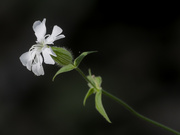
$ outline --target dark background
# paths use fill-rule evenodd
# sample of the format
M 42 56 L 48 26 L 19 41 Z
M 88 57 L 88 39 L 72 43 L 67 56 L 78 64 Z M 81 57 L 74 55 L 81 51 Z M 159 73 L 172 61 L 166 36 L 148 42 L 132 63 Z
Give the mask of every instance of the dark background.
M 82 105 L 83 99 L 88 89 L 86 82 L 74 71 L 59 75 L 54 82 L 51 81 L 53 76 L 59 68 L 58 66 L 44 65 L 45 75 L 38 77 L 24 67 L 19 60 L 20 55 L 28 50 L 35 42 L 36 38 L 32 29 L 32 24 L 37 20 L 47 19 L 47 33 L 51 33 L 53 26 L 57 25 L 61 27 L 66 38 L 55 42 L 55 45 L 65 47 L 73 52 L 74 58 L 84 51 L 93 51 L 97 49 L 98 53 L 89 55 L 85 58 L 80 66 L 86 74 L 89 67 L 94 74 L 102 76 L 103 80 L 103 88 L 113 94 L 122 99 L 140 113 L 166 125 L 180 131 L 180 74 L 180 13 L 178 9 L 168 3 L 138 3 L 125 2 L 113 0 L 110 1 L 102 0 L 28 0 L 2 0 L 0 6 L 0 91 L 0 135 L 58 135 L 62 134 L 83 135 L 113 135 L 117 134 L 126 135 L 173 135 L 169 132 L 145 122 L 135 117 L 118 104 L 107 97 L 103 96 L 103 103 L 106 111 L 112 122 L 112 124 L 107 123 L 103 117 L 94 109 L 94 96 L 89 98 L 85 107 Z

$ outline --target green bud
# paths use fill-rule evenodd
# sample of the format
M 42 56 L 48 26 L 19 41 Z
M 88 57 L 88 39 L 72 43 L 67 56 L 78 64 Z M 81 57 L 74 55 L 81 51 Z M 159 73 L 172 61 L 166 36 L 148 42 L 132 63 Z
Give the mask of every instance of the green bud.
M 95 77 L 97 76 L 91 74 L 91 70 L 89 68 L 89 75 L 87 77 L 90 81 L 92 83 L 88 83 L 88 85 L 90 88 L 94 88 L 95 85 L 96 90 L 101 90 L 102 88 L 101 89 L 102 78 L 99 76 Z
M 73 58 L 72 54 L 71 53 L 71 52 L 64 48 L 58 47 L 51 47 L 54 52 L 57 56 L 56 57 L 51 55 L 51 56 L 56 63 L 61 66 L 65 66 L 71 64 L 72 64 Z

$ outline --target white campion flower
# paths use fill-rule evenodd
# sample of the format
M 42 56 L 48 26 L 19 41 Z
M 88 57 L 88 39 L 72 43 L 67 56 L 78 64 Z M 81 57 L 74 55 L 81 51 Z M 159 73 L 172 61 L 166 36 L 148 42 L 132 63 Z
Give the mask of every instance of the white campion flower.
M 60 39 L 66 37 L 62 34 L 62 29 L 56 25 L 53 28 L 51 36 L 50 34 L 45 35 L 46 33 L 46 27 L 45 25 L 46 19 L 43 19 L 43 21 L 35 21 L 33 25 L 33 29 L 37 38 L 36 44 L 31 47 L 28 52 L 26 52 L 20 56 L 20 60 L 23 65 L 27 67 L 28 70 L 32 71 L 35 75 L 40 76 L 40 75 L 44 75 L 44 70 L 42 64 L 44 58 L 44 63 L 49 64 L 55 64 L 55 63 L 51 56 L 52 55 L 56 57 L 56 55 L 48 44 L 54 44 L 53 42 Z

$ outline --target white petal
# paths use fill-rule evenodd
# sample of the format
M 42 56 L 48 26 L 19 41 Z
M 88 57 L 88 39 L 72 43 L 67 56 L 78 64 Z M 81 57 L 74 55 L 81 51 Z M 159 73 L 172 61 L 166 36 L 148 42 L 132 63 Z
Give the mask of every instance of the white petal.
M 28 62 L 26 66 L 27 68 L 27 69 L 31 71 L 32 67 L 32 65 L 36 60 L 37 62 L 36 58 L 37 60 L 37 53 L 36 49 L 32 49 L 34 50 L 29 51 L 30 57 Z
M 35 75 L 40 76 L 40 75 L 44 75 L 44 70 L 42 66 L 43 59 L 40 53 L 36 53 L 36 54 L 33 60 L 32 67 L 32 71 Z
M 23 65 L 27 67 L 27 69 L 31 71 L 32 61 L 30 52 L 27 52 L 25 53 L 20 56 L 20 60 Z
M 44 58 L 44 62 L 47 64 L 55 64 L 55 63 L 51 56 L 50 55 L 56 56 L 56 55 L 51 48 L 46 48 L 42 50 L 42 53 Z
M 62 39 L 60 38 L 65 38 L 65 35 L 62 34 L 58 36 L 57 35 L 56 40 Z
M 47 48 L 49 49 L 50 54 L 56 57 L 57 56 L 54 52 L 51 47 Z
M 33 25 L 33 29 L 35 32 L 36 27 L 41 24 L 41 21 L 37 20 L 39 21 L 35 21 Z
M 40 54 L 39 57 L 39 61 L 41 65 L 43 61 L 43 59 L 41 55 Z
M 36 55 L 34 59 L 34 63 L 38 63 L 42 64 L 43 60 L 43 59 L 40 53 L 36 54 Z
M 37 42 L 42 42 L 43 39 L 44 41 L 44 37 L 46 33 L 46 26 L 45 25 L 46 19 L 43 19 L 42 23 L 41 21 L 38 21 L 34 22 L 33 27 L 33 29 L 37 38 Z
M 23 65 L 26 66 L 30 58 L 30 53 L 28 52 L 23 53 L 20 57 L 20 60 Z
M 31 71 L 32 65 L 32 60 L 29 60 L 26 66 L 29 71 Z
M 37 64 L 33 64 L 32 67 L 32 71 L 35 75 L 39 76 L 39 74 L 37 70 Z
M 50 35 L 55 36 L 56 36 L 62 33 L 62 29 L 58 26 L 56 24 L 53 28 L 52 34 Z
M 38 76 L 43 75 L 44 75 L 44 70 L 42 66 L 42 64 L 38 63 L 36 63 L 32 65 L 32 70 L 34 74 Z
M 62 38 L 66 37 L 63 35 L 59 35 L 62 33 L 62 29 L 58 26 L 56 24 L 53 28 L 52 33 L 46 40 L 46 44 L 53 44 L 53 42 L 61 38 Z
M 44 70 L 42 65 L 39 65 L 38 68 L 39 75 L 44 75 Z

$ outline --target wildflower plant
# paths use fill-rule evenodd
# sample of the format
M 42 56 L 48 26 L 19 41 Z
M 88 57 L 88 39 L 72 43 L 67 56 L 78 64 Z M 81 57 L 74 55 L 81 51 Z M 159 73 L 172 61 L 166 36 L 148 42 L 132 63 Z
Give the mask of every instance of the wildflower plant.
M 90 68 L 89 71 L 89 75 L 85 75 L 81 69 L 79 67 L 80 64 L 83 59 L 88 55 L 96 52 L 98 51 L 90 51 L 81 53 L 78 57 L 73 60 L 73 58 L 71 52 L 66 49 L 62 47 L 58 47 L 52 46 L 54 43 L 54 41 L 58 40 L 65 37 L 62 33 L 62 29 L 58 26 L 56 24 L 53 28 L 51 36 L 50 34 L 45 35 L 46 33 L 46 27 L 45 25 L 46 19 L 43 19 L 43 21 L 35 21 L 33 25 L 33 29 L 37 38 L 36 44 L 31 47 L 28 52 L 23 53 L 20 57 L 20 60 L 23 65 L 29 70 L 33 72 L 36 76 L 44 75 L 44 70 L 42 64 L 44 59 L 44 63 L 54 65 L 55 63 L 60 66 L 60 69 L 57 71 L 52 80 L 54 81 L 56 77 L 62 73 L 68 72 L 74 70 L 76 70 L 85 80 L 86 81 L 89 88 L 84 98 L 83 105 L 85 106 L 87 98 L 94 94 L 95 96 L 95 107 L 98 112 L 105 118 L 107 122 L 111 123 L 111 122 L 103 106 L 102 101 L 102 96 L 103 94 L 110 98 L 111 99 L 117 102 L 135 116 L 144 120 L 145 121 L 162 128 L 171 132 L 177 135 L 180 135 L 180 132 L 177 131 L 162 124 L 148 118 L 142 115 L 136 111 L 131 107 L 119 98 L 111 94 L 103 89 L 101 85 L 102 85 L 102 80 L 101 76 L 98 76 L 92 75 Z

